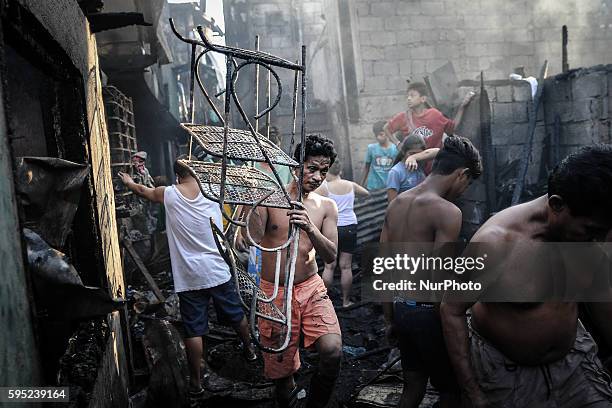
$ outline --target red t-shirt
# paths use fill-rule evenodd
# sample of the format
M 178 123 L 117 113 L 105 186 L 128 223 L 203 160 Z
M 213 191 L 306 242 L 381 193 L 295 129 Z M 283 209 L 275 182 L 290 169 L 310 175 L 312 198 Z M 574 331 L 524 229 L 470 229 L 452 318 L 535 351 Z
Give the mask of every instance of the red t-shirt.
M 434 108 L 425 109 L 421 115 L 411 114 L 412 120 L 410 122 L 407 112 L 400 112 L 393 116 L 387 123 L 387 128 L 391 134 L 401 131 L 405 138 L 412 130 L 423 128 L 421 133 L 424 137 L 427 148 L 441 148 L 443 135 L 445 133 L 449 135 L 453 134 L 455 125 L 454 121 L 444 116 L 441 112 Z M 429 161 L 425 167 L 426 174 L 430 173 L 433 161 Z

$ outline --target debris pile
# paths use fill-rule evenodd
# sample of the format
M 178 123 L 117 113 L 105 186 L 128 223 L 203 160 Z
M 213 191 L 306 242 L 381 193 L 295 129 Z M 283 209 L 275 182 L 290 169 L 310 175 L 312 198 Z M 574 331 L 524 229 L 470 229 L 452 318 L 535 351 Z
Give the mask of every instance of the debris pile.
M 78 328 L 72 337 L 68 340 L 68 346 L 65 353 L 60 359 L 58 377 L 58 386 L 69 386 L 70 404 L 76 407 L 88 405 L 98 373 L 98 368 L 101 362 L 109 333 L 109 329 L 107 324 L 105 318 L 99 318 L 79 324 Z

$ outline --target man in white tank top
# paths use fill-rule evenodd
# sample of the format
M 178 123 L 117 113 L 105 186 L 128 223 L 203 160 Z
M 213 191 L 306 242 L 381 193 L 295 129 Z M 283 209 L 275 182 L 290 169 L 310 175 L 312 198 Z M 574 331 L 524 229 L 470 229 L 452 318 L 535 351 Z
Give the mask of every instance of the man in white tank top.
M 245 359 L 253 362 L 257 357 L 251 344 L 247 321 L 242 308 L 239 296 L 227 265 L 217 249 L 210 224 L 210 217 L 221 229 L 222 225 L 221 214 L 218 204 L 205 198 L 201 193 L 196 180 L 186 168 L 179 164 L 178 158 L 173 167 L 177 176 L 177 184 L 169 187 L 150 188 L 136 183 L 126 173 L 118 173 L 126 187 L 139 196 L 151 201 L 164 204 L 166 215 L 166 224 L 175 292 L 179 295 L 181 314 L 186 334 L 184 339 L 190 370 L 190 395 L 194 400 L 203 395 L 201 384 L 201 365 L 204 347 L 202 336 L 208 332 L 208 306 L 212 297 L 218 315 L 226 322 L 233 326 L 243 343 Z

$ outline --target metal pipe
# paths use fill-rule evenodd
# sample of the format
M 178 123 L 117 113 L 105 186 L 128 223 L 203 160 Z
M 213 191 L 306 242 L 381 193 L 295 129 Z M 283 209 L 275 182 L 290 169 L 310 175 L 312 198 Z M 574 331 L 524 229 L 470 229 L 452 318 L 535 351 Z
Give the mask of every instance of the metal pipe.
M 225 184 L 228 161 L 227 156 L 229 125 L 229 120 L 231 105 L 231 92 L 226 92 L 225 96 L 224 129 L 223 150 L 223 154 L 221 162 L 221 180 L 219 196 L 219 204 L 221 212 L 225 211 L 223 207 L 225 198 Z M 226 56 L 226 90 L 231 89 L 232 83 L 232 67 L 231 56 Z
M 301 114 L 301 135 L 300 158 L 301 165 L 298 180 L 298 189 L 297 200 L 301 201 L 302 197 L 304 170 L 305 150 L 306 128 L 306 88 L 307 84 L 306 59 L 306 46 L 302 46 L 302 63 L 301 90 L 301 105 L 302 109 Z
M 259 64 L 255 64 L 255 82 L 254 87 L 255 107 L 254 111 L 255 113 L 254 118 L 255 116 L 255 129 L 259 132 L 259 118 L 257 118 L 257 114 L 259 111 L 259 77 L 260 69 Z M 256 51 L 260 51 L 260 44 L 259 37 L 260 36 L 256 35 L 255 40 L 255 47 Z
M 269 108 L 271 105 L 271 72 L 269 69 L 268 71 L 266 89 L 266 108 Z M 266 136 L 269 140 L 270 138 L 270 122 L 271 110 L 269 110 L 266 114 L 265 127 L 266 125 Z
M 194 101 L 195 95 L 194 96 L 195 78 L 194 74 L 196 65 L 196 52 L 197 44 L 191 44 L 191 53 L 190 60 L 191 64 L 190 87 L 190 104 L 189 102 L 190 110 L 190 123 L 194 123 L 195 113 Z M 191 162 L 192 151 L 193 137 L 190 135 L 189 144 L 188 158 Z

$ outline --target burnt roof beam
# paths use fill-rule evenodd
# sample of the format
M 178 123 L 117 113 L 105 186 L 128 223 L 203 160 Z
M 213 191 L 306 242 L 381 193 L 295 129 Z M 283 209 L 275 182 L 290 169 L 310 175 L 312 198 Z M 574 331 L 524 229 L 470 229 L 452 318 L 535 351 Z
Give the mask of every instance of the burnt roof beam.
M 90 23 L 91 33 L 97 33 L 103 31 L 134 25 L 145 26 L 152 26 L 152 23 L 146 22 L 142 13 L 134 12 L 110 12 L 108 13 L 100 13 L 90 14 L 87 16 Z

